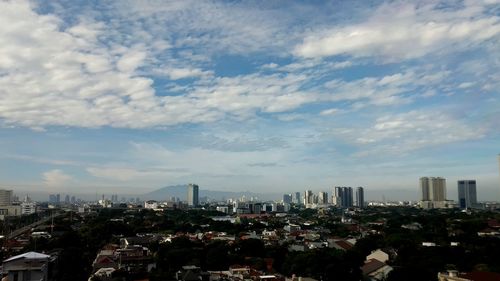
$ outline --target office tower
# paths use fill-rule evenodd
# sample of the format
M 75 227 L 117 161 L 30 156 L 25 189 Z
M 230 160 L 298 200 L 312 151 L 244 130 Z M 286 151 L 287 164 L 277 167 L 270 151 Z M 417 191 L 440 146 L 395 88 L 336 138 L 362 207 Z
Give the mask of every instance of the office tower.
M 341 188 L 339 187 L 334 187 L 332 198 L 332 203 L 334 206 L 341 207 L 341 195 L 340 197 L 341 192 Z
M 56 194 L 56 203 L 59 204 L 60 202 L 60 194 Z
M 334 192 L 335 196 L 332 199 L 336 202 L 333 202 L 336 206 L 344 208 L 348 208 L 353 206 L 353 192 L 351 187 L 335 187 Z
M 0 189 L 0 206 L 4 206 L 11 205 L 12 201 L 12 199 L 13 191 L 11 190 Z
M 349 207 L 353 207 L 353 191 L 351 187 L 344 187 L 343 198 L 342 196 L 342 201 L 345 202 L 343 206 L 349 208 Z
M 187 195 L 188 206 L 194 207 L 199 205 L 199 186 L 195 184 L 189 184 L 188 187 L 188 197 Z
M 312 204 L 314 199 L 313 192 L 310 190 L 306 190 L 304 193 L 304 205 L 311 204 Z
M 436 177 L 438 178 L 431 178 L 430 184 L 431 183 L 430 187 L 432 187 L 432 200 L 435 201 L 446 201 L 446 182 L 444 178 Z
M 420 186 L 422 198 L 422 201 L 446 201 L 446 179 L 439 177 L 421 177 L 420 180 Z
M 328 193 L 326 192 L 320 191 L 318 197 L 318 204 L 328 204 Z
M 283 197 L 283 203 L 290 204 L 292 201 L 292 194 L 284 194 Z
M 429 181 L 429 178 L 426 177 L 422 177 L 418 180 L 420 181 L 421 197 L 421 201 L 430 201 Z
M 65 202 L 64 200 L 65 204 L 69 204 L 70 202 L 70 196 L 68 195 L 65 196 Z
M 295 198 L 294 203 L 299 204 L 301 204 L 301 199 L 300 192 L 296 192 L 295 194 Z
M 474 208 L 477 203 L 476 182 L 475 180 L 459 180 L 458 183 L 458 200 L 460 208 L 463 209 Z
M 364 206 L 364 191 L 363 187 L 357 187 L 356 190 L 356 199 L 355 206 L 359 208 L 363 208 Z

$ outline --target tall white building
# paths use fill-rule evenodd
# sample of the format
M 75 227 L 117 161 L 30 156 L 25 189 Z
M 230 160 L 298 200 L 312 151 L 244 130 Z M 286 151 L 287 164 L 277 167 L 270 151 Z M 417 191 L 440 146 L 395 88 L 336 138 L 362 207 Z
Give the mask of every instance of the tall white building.
M 320 191 L 318 197 L 318 204 L 328 204 L 328 193 L 326 192 Z
M 304 193 L 304 199 L 303 197 L 304 203 L 303 201 L 304 205 L 310 204 L 313 204 L 314 200 L 313 192 L 310 190 L 306 190 Z
M 188 194 L 187 196 L 188 206 L 193 207 L 195 207 L 199 205 L 199 186 L 195 184 L 189 184 L 188 187 Z
M 12 201 L 12 197 L 13 191 L 11 190 L 0 189 L 0 206 L 4 206 L 11 205 Z

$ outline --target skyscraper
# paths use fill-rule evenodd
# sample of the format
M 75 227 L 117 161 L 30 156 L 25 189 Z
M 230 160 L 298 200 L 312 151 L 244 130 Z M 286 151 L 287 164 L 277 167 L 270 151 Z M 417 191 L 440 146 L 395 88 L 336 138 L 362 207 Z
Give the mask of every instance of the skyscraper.
M 425 177 L 421 177 L 419 180 L 420 181 L 421 197 L 421 201 L 430 201 L 430 197 L 429 182 L 429 178 Z
M 421 177 L 420 180 L 420 186 L 422 197 L 422 201 L 446 201 L 446 179 L 439 177 Z
M 355 206 L 359 208 L 363 208 L 364 206 L 364 191 L 363 187 L 357 187 L 356 190 L 356 197 Z
M 351 187 L 335 187 L 334 192 L 335 196 L 332 197 L 333 202 L 337 207 L 348 208 L 353 206 L 353 192 Z
M 458 200 L 460 208 L 463 209 L 473 208 L 477 203 L 476 182 L 475 180 L 459 180 L 458 183 Z
M 300 206 L 301 202 L 301 199 L 300 192 L 296 192 L 295 194 L 294 203 L 299 204 Z
M 328 204 L 328 193 L 326 192 L 320 191 L 318 197 L 318 204 Z
M 193 207 L 195 207 L 199 205 L 199 186 L 195 184 L 189 184 L 188 187 L 188 194 L 187 196 L 188 206 Z
M 311 204 L 313 203 L 314 199 L 313 192 L 310 190 L 306 190 L 304 193 L 304 205 Z
M 292 195 L 290 194 L 284 194 L 283 197 L 283 203 L 290 204 L 292 201 Z

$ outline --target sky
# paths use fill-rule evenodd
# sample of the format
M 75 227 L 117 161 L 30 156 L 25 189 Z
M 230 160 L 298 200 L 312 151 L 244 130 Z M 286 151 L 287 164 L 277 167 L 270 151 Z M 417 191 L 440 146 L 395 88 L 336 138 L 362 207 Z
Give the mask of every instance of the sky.
M 499 154 L 500 150 L 500 7 L 499 0 L 447 1 L 213 1 L 192 0 L 172 1 L 2 1 L 0 7 L 0 186 L 17 192 L 141 194 L 164 186 L 195 182 L 201 189 L 285 193 L 308 189 L 330 191 L 335 186 L 364 186 L 369 200 L 396 194 L 418 200 L 418 177 L 441 176 L 447 179 L 449 199 L 456 199 L 456 180 L 477 179 L 479 200 L 500 200 Z

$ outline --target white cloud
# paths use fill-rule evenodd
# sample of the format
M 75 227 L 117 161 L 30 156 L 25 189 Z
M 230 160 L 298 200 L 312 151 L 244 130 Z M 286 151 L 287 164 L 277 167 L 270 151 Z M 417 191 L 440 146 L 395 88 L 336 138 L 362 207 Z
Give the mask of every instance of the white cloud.
M 324 116 L 335 115 L 339 113 L 340 111 L 339 109 L 335 108 L 330 108 L 332 109 L 327 109 L 320 112 L 320 115 Z
M 46 186 L 53 187 L 63 187 L 67 184 L 72 180 L 71 176 L 58 169 L 54 169 L 43 173 L 42 176 L 44 182 Z
M 350 128 L 336 129 L 334 134 L 359 147 L 359 151 L 355 154 L 361 156 L 384 153 L 395 154 L 402 154 L 423 148 L 464 141 L 475 140 L 485 137 L 486 128 L 482 127 L 471 126 L 462 120 L 452 116 L 448 113 L 430 110 L 416 110 L 408 112 L 381 116 L 368 128 Z
M 384 58 L 385 60 L 416 58 L 433 52 L 448 51 L 452 48 L 456 50 L 461 48 L 470 46 L 497 37 L 500 32 L 500 20 L 497 16 L 483 13 L 488 10 L 488 6 L 475 5 L 473 1 L 466 4 L 464 8 L 451 11 L 441 10 L 434 5 L 419 5 L 396 2 L 389 4 L 384 4 L 374 11 L 370 18 L 357 24 L 335 27 L 319 31 L 312 32 L 306 35 L 303 43 L 296 46 L 294 53 L 298 56 L 309 58 L 325 57 L 345 54 L 357 57 L 371 56 Z
M 451 72 L 443 70 L 436 72 L 418 69 L 409 69 L 404 72 L 378 77 L 367 77 L 347 82 L 342 80 L 334 80 L 326 82 L 324 86 L 328 90 L 321 94 L 321 100 L 338 102 L 341 101 L 350 101 L 354 103 L 351 106 L 354 110 L 363 108 L 368 105 L 383 106 L 391 106 L 411 103 L 415 99 L 425 95 L 430 90 L 436 90 L 447 84 L 444 82 Z

